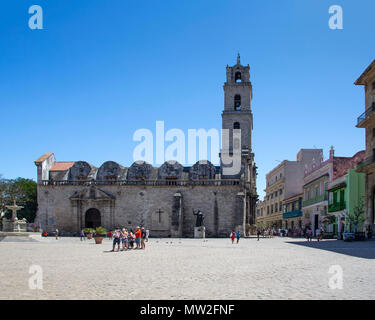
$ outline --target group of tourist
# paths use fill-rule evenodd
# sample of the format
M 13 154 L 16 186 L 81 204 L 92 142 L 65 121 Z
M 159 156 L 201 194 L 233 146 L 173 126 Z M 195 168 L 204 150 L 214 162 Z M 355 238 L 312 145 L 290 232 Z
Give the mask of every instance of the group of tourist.
M 308 241 L 312 241 L 313 236 L 313 232 L 311 228 L 307 227 L 304 231 L 305 236 L 307 240 Z M 324 233 L 322 229 L 318 227 L 315 231 L 315 236 L 318 242 L 323 239 Z
M 304 229 L 301 228 L 292 230 L 293 229 L 282 229 L 280 228 L 277 232 L 275 228 L 258 228 L 257 230 L 257 234 L 258 242 L 261 235 L 264 238 L 270 238 L 276 235 L 288 237 L 305 237 L 308 241 L 312 241 L 314 235 L 312 230 L 309 226 Z M 323 239 L 323 229 L 318 227 L 315 231 L 315 238 L 319 241 Z
M 237 239 L 237 244 L 238 244 L 240 239 L 241 233 L 238 231 L 237 233 L 233 231 L 232 233 L 231 231 L 230 237 L 233 245 L 235 239 Z
M 261 235 L 264 238 L 269 238 L 273 237 L 274 233 L 275 235 L 275 230 L 270 228 L 262 229 L 258 228 L 257 231 L 257 236 L 258 242 Z
M 146 242 L 148 242 L 149 235 L 149 231 L 144 228 L 137 227 L 134 233 L 132 229 L 128 230 L 126 228 L 120 229 L 115 229 L 110 235 L 113 240 L 113 247 L 111 252 L 114 252 L 117 244 L 117 251 L 125 251 L 129 250 L 138 249 L 144 250 L 146 247 Z

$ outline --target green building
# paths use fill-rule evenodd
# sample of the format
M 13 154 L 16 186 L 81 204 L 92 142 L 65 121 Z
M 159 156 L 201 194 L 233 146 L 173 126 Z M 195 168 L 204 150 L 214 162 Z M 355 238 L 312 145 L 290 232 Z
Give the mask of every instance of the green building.
M 364 224 L 363 220 L 364 216 L 365 174 L 356 172 L 356 169 L 348 169 L 347 173 L 331 182 L 328 190 L 329 194 L 328 214 L 323 221 L 326 227 L 326 231 L 334 234 L 340 237 L 343 232 L 348 232 L 363 231 Z

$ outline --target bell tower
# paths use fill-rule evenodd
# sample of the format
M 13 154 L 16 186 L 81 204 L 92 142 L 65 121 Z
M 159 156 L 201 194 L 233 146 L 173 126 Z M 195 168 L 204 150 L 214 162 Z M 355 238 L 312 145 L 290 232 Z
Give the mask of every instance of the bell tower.
M 243 215 L 242 219 L 243 227 L 255 224 L 255 210 L 258 197 L 256 187 L 257 168 L 254 161 L 254 155 L 252 152 L 252 142 L 253 116 L 251 107 L 252 99 L 252 85 L 250 81 L 250 65 L 242 66 L 239 53 L 237 59 L 237 63 L 231 67 L 227 65 L 226 70 L 226 81 L 224 84 L 224 110 L 222 113 L 222 125 L 223 133 L 222 142 L 223 148 L 220 155 L 221 159 L 221 171 L 223 179 L 241 179 L 244 187 L 241 200 L 243 209 Z M 226 170 L 230 168 L 239 168 L 239 170 Z M 225 132 L 229 133 L 229 140 L 226 136 Z M 233 159 L 230 165 L 230 160 Z
M 250 81 L 250 65 L 245 66 L 241 65 L 240 56 L 238 53 L 237 60 L 237 64 L 231 67 L 227 65 L 226 70 L 226 81 L 224 85 L 224 110 L 222 114 L 222 129 L 229 129 L 229 152 L 233 152 L 233 129 L 241 129 L 241 152 L 246 150 L 249 153 L 252 149 L 252 139 L 253 119 L 251 110 L 252 92 L 252 85 Z

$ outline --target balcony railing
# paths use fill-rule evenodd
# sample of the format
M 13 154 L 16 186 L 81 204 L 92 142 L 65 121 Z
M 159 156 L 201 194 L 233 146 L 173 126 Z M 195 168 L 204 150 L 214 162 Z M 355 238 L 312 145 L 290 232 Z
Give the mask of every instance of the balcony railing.
M 294 211 L 283 213 L 283 218 L 286 219 L 291 218 L 298 217 L 302 216 L 302 214 L 301 210 L 296 210 Z
M 43 180 L 39 182 L 39 185 L 46 186 L 106 186 L 110 185 L 119 186 L 134 186 L 138 185 L 149 186 L 200 186 L 204 185 L 217 186 L 230 186 L 241 185 L 243 181 L 239 179 L 208 179 L 204 180 L 113 180 L 102 181 L 96 180 L 80 180 L 76 181 L 64 180 L 60 181 L 52 180 Z
M 326 194 L 322 195 L 320 195 L 312 199 L 306 200 L 302 202 L 302 206 L 305 207 L 311 205 L 315 203 L 318 203 L 323 201 L 328 200 L 328 195 Z
M 357 118 L 357 125 L 359 124 L 367 118 L 375 109 L 375 103 L 373 103 L 372 106 L 367 109 L 366 110 L 366 111 Z
M 345 202 L 338 202 L 330 204 L 328 206 L 328 211 L 330 212 L 334 212 L 343 210 L 347 207 L 346 206 Z

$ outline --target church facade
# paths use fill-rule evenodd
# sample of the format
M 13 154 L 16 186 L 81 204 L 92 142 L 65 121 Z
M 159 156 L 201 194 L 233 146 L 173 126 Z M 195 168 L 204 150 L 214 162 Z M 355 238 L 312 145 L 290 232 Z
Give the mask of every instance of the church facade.
M 34 162 L 37 166 L 38 188 L 38 209 L 36 221 L 44 231 L 50 232 L 58 228 L 60 232 L 69 235 L 78 234 L 82 228 L 102 226 L 108 230 L 118 227 L 134 228 L 139 225 L 149 229 L 151 236 L 166 237 L 193 237 L 196 217 L 192 211 L 200 210 L 204 215 L 204 223 L 207 237 L 227 237 L 231 231 L 238 230 L 244 234 L 247 227 L 255 224 L 255 210 L 257 198 L 256 185 L 256 168 L 252 151 L 252 140 L 253 118 L 251 109 L 252 93 L 252 85 L 250 81 L 250 67 L 241 65 L 239 55 L 235 66 L 227 67 L 224 88 L 224 110 L 222 114 L 222 129 L 228 129 L 230 138 L 228 147 L 221 151 L 222 164 L 216 167 L 208 161 L 199 161 L 194 166 L 186 167 L 174 161 L 165 162 L 161 167 L 154 167 L 146 162 L 138 161 L 127 168 L 113 161 L 106 162 L 98 168 L 85 161 L 58 162 L 53 153 L 47 153 Z M 223 159 L 232 157 L 236 150 L 240 150 L 241 168 L 238 173 L 230 174 L 225 173 Z

